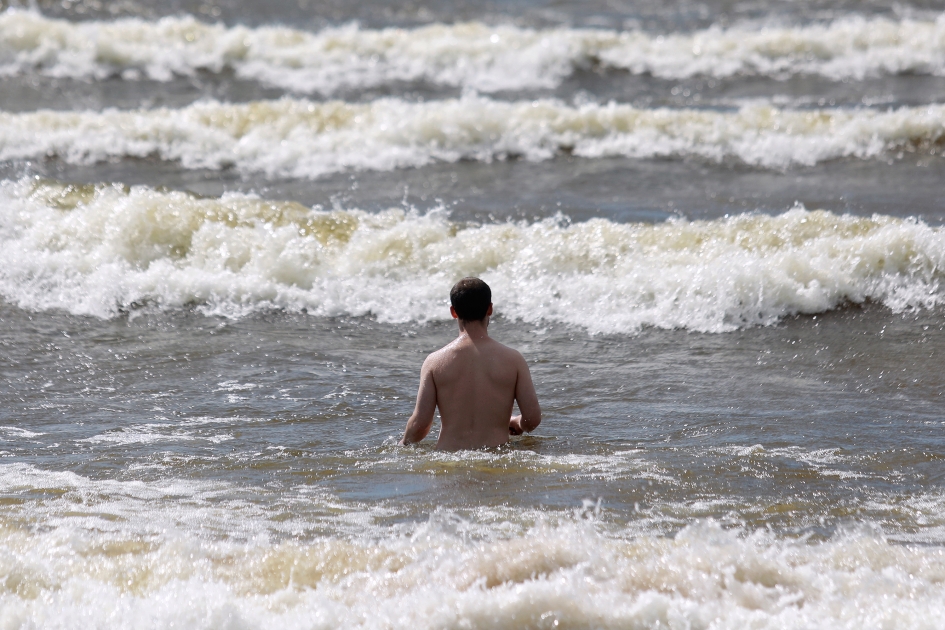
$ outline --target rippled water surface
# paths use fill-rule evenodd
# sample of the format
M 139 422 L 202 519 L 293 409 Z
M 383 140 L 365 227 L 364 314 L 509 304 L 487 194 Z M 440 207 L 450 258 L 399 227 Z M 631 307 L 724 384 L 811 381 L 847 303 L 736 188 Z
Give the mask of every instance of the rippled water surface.
M 154 485 L 169 477 L 236 485 L 218 496 L 222 502 L 247 493 L 261 509 L 271 501 L 287 501 L 285 518 L 303 531 L 321 521 L 302 497 L 316 491 L 370 511 L 377 526 L 424 519 L 438 509 L 476 512 L 489 507 L 527 516 L 582 505 L 582 499 L 601 500 L 601 521 L 672 534 L 699 516 L 797 534 L 826 535 L 861 518 L 879 519 L 897 537 L 937 539 L 941 522 L 933 508 L 941 499 L 936 487 L 942 480 L 941 380 L 935 369 L 941 348 L 941 326 L 936 317 L 893 317 L 874 307 L 817 318 L 799 318 L 774 327 L 720 335 L 649 331 L 634 337 L 590 336 L 560 326 L 536 329 L 499 319 L 493 333 L 529 355 L 548 418 L 544 430 L 492 452 L 451 455 L 394 447 L 412 407 L 418 360 L 451 338 L 451 324 L 385 325 L 362 319 L 326 319 L 270 314 L 231 321 L 197 315 L 124 317 L 110 322 L 61 316 L 30 320 L 17 310 L 4 313 L 4 321 L 18 332 L 3 339 L 11 390 L 4 403 L 5 459 L 19 475 L 39 476 L 39 469 L 76 473 L 94 483 L 139 481 Z

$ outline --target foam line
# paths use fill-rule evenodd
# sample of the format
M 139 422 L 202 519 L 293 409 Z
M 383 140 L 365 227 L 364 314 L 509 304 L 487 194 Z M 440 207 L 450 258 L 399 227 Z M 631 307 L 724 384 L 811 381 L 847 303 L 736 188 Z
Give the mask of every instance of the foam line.
M 400 628 L 487 627 L 491 628 L 598 627 L 748 627 L 773 629 L 879 627 L 895 630 L 936 627 L 945 612 L 945 555 L 939 545 L 896 545 L 870 526 L 840 532 L 821 543 L 794 539 L 765 530 L 724 529 L 711 521 L 691 524 L 672 537 L 643 534 L 628 536 L 598 523 L 594 516 L 547 511 L 528 526 L 486 508 L 470 522 L 447 510 L 438 510 L 422 523 L 409 522 L 399 529 L 368 528 L 369 533 L 269 538 L 265 533 L 285 507 L 247 509 L 247 502 L 188 501 L 188 490 L 200 492 L 195 481 L 167 479 L 161 488 L 139 482 L 94 481 L 75 475 L 13 465 L 3 468 L 27 502 L 11 504 L 0 518 L 0 621 L 4 628 L 38 627 L 59 629 L 121 627 L 148 628 Z M 207 523 L 233 513 L 259 528 L 256 536 L 231 540 L 229 527 L 208 530 Z M 334 503 L 333 520 L 372 523 L 370 508 Z M 53 489 L 57 495 L 28 496 L 31 488 Z M 323 503 L 323 497 L 308 496 L 305 503 Z M 169 506 L 160 497 L 180 494 Z
M 389 97 L 363 104 L 285 99 L 238 104 L 205 101 L 179 109 L 156 109 L 67 112 L 0 113 L 0 160 L 39 159 L 54 156 L 71 163 L 90 163 L 117 158 L 154 156 L 179 161 L 186 168 L 235 168 L 242 172 L 306 178 L 352 169 L 383 170 L 422 166 L 437 161 L 489 161 L 514 157 L 538 161 L 566 153 L 588 158 L 620 156 L 637 158 L 697 156 L 712 160 L 738 160 L 751 165 L 777 169 L 847 157 L 868 159 L 896 150 L 939 151 L 945 137 L 945 105 L 888 109 L 839 109 L 791 110 L 755 103 L 730 112 L 689 109 L 644 109 L 616 103 L 573 106 L 554 100 L 506 102 L 468 95 L 464 98 L 418 103 Z
M 945 233 L 922 222 L 878 215 L 865 218 L 794 208 L 778 216 L 742 215 L 709 221 L 675 220 L 660 224 L 620 224 L 602 218 L 572 225 L 561 217 L 536 222 L 469 225 L 452 222 L 445 211 L 422 213 L 394 209 L 374 214 L 356 210 L 327 210 L 233 194 L 212 200 L 142 187 L 128 189 L 115 185 L 79 187 L 29 178 L 0 183 L 0 294 L 6 301 L 31 310 L 59 309 L 109 318 L 141 304 L 164 310 L 195 306 L 206 312 L 234 316 L 258 309 L 276 308 L 325 315 L 370 315 L 387 322 L 423 321 L 448 317 L 442 303 L 449 286 L 464 275 L 480 275 L 492 285 L 502 314 L 523 320 L 560 322 L 598 332 L 632 333 L 645 326 L 716 332 L 773 323 L 788 314 L 825 312 L 850 302 L 877 301 L 896 311 L 942 304 Z
M 343 88 L 368 88 L 404 81 L 468 87 L 483 91 L 554 87 L 578 69 L 598 67 L 668 78 L 748 75 L 782 77 L 798 74 L 813 74 L 839 80 L 886 74 L 945 74 L 945 15 L 933 20 L 846 17 L 823 23 L 794 26 L 757 26 L 715 27 L 687 34 L 561 28 L 542 30 L 479 23 L 433 24 L 412 29 L 369 30 L 350 25 L 311 32 L 276 26 L 250 27 L 203 23 L 191 17 L 167 17 L 157 21 L 133 20 L 74 22 L 48 18 L 36 12 L 10 9 L 0 14 L 0 74 L 38 72 L 47 76 L 101 79 L 118 74 L 128 79 L 144 76 L 158 80 L 204 72 L 217 73 L 228 71 L 297 93 L 331 93 Z

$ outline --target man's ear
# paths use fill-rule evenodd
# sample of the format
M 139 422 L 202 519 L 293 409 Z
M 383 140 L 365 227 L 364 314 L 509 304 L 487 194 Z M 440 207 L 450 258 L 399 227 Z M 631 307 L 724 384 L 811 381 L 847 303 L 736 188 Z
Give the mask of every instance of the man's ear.
M 453 319 L 458 319 L 458 315 L 454 307 L 452 306 L 450 306 L 450 312 Z
M 490 303 L 486 313 L 486 316 L 492 316 L 493 314 L 493 305 L 494 304 Z

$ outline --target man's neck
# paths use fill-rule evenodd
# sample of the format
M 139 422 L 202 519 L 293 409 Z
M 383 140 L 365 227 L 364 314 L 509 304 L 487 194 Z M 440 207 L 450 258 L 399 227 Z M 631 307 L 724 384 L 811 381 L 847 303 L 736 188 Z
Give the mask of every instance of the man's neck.
M 466 335 L 473 341 L 490 338 L 487 330 L 490 317 L 486 317 L 482 320 L 476 321 L 468 321 L 458 320 L 459 332 L 460 336 Z

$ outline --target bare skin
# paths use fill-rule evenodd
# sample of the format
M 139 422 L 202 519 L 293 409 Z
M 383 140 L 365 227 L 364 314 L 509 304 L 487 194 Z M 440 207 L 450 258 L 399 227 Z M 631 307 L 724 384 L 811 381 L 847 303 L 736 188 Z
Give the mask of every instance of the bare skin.
M 510 434 L 516 435 L 534 430 L 541 423 L 541 410 L 527 364 L 520 353 L 490 338 L 487 329 L 493 311 L 491 303 L 486 316 L 482 321 L 459 321 L 459 334 L 456 340 L 428 356 L 423 364 L 415 409 L 408 422 L 401 445 L 409 445 L 423 440 L 431 429 L 436 409 L 439 408 L 442 425 L 436 448 L 449 451 L 499 446 L 507 442 Z M 513 402 L 517 402 L 522 415 L 511 417 Z M 458 320 L 455 310 L 451 307 L 451 315 Z

